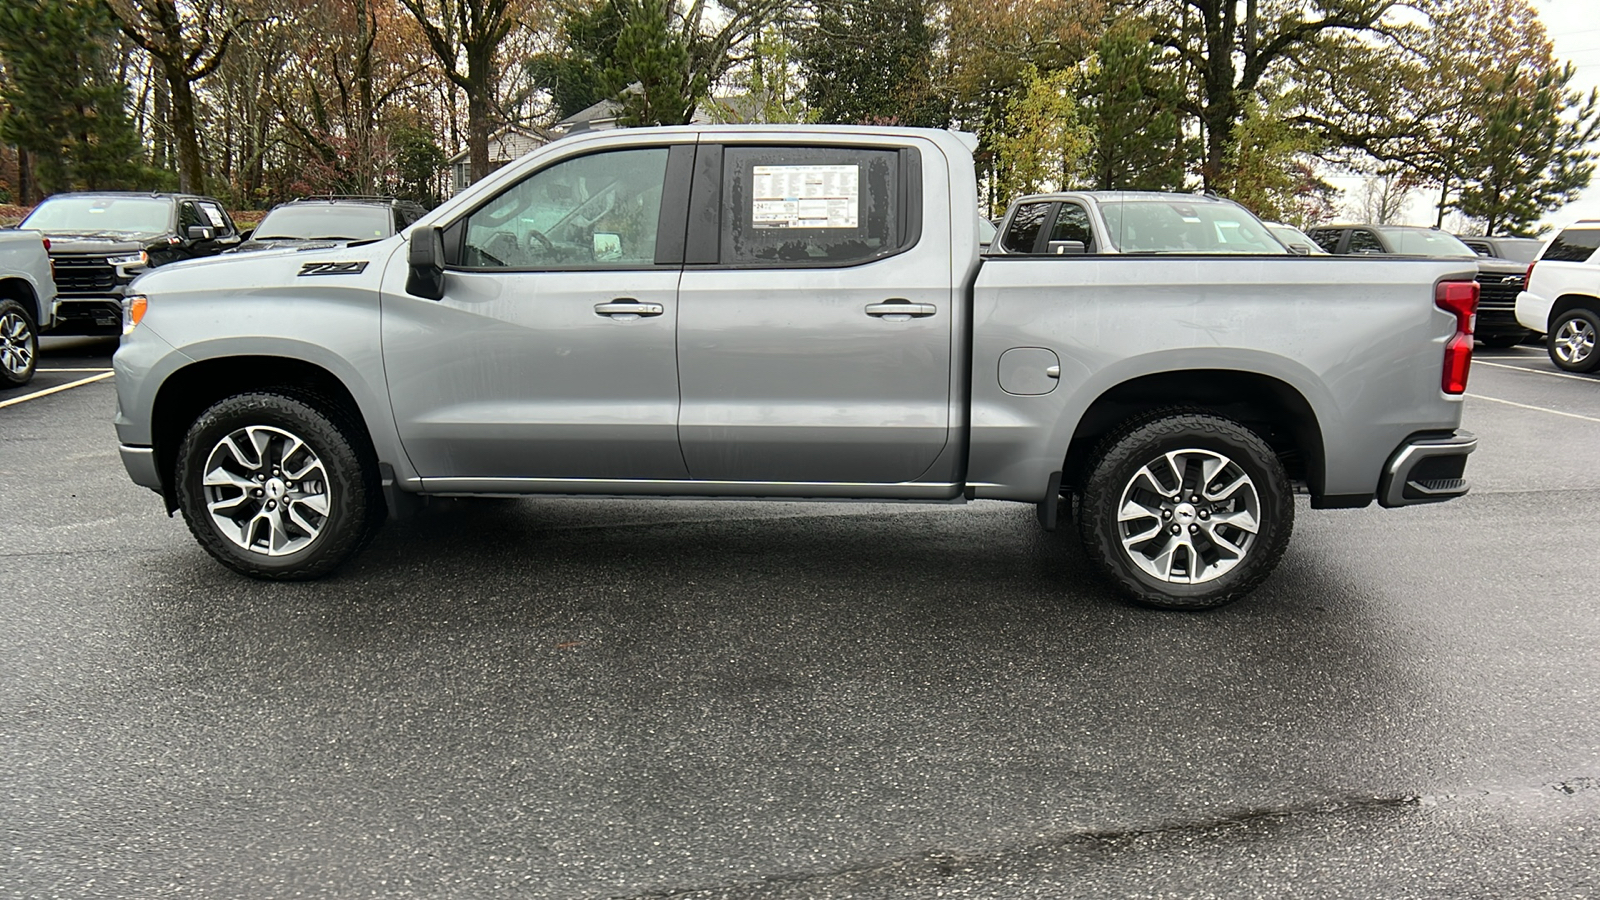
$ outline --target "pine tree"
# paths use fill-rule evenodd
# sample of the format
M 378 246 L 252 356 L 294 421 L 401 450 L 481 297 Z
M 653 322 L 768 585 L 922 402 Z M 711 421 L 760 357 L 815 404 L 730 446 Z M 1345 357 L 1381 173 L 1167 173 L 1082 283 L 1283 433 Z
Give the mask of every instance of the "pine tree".
M 81 189 L 94 190 L 138 187 L 140 140 L 127 114 L 128 86 L 114 77 L 109 59 L 116 28 L 102 7 L 89 0 L 31 0 L 27 3 L 0 5 L 0 53 L 7 75 L 0 92 L 5 111 L 0 116 L 0 138 L 33 155 L 35 175 L 45 192 Z

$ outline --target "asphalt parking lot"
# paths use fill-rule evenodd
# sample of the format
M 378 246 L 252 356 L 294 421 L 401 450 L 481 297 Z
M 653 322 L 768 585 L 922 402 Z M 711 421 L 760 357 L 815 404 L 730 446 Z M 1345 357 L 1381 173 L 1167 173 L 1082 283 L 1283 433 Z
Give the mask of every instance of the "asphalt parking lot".
M 1600 512 L 1600 378 L 1559 374 L 1538 347 L 1478 352 L 1464 418 L 1482 443 L 1467 469 L 1475 488 L 1456 503 L 1404 510 L 1298 511 L 1296 534 L 1278 572 L 1251 598 L 1210 614 L 1159 613 L 1125 605 L 1098 583 L 1070 539 L 1039 533 L 1030 507 L 526 500 L 458 503 L 389 527 L 355 563 L 317 584 L 269 585 L 238 578 L 210 561 L 154 495 L 129 483 L 117 460 L 105 343 L 52 342 L 34 385 L 0 395 L 0 897 L 217 897 L 895 898 L 916 897 L 1571 897 L 1600 895 Z

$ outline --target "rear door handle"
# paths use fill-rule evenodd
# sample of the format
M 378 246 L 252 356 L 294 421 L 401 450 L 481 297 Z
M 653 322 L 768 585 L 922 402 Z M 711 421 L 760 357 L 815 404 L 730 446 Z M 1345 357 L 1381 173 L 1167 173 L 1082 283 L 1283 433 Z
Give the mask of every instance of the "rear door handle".
M 924 303 L 913 303 L 907 300 L 899 298 L 894 298 L 881 303 L 871 304 L 865 307 L 865 311 L 868 316 L 884 318 L 894 321 L 899 321 L 915 317 L 925 317 L 935 315 L 936 309 L 935 305 Z
M 663 304 L 639 302 L 630 298 L 618 298 L 612 301 L 598 304 L 593 308 L 598 315 L 612 317 L 647 317 L 663 315 L 665 309 Z

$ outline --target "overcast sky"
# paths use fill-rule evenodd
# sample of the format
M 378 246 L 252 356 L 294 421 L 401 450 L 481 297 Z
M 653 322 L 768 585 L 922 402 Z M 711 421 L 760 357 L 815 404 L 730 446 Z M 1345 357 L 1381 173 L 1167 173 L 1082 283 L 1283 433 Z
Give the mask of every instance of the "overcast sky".
M 1589 89 L 1600 86 L 1600 0 L 1532 0 L 1554 42 L 1556 56 L 1577 66 L 1577 74 L 1572 84 L 1587 93 Z M 1555 227 L 1561 227 L 1583 217 L 1600 219 L 1600 182 L 1600 171 L 1580 200 L 1547 215 L 1545 222 Z

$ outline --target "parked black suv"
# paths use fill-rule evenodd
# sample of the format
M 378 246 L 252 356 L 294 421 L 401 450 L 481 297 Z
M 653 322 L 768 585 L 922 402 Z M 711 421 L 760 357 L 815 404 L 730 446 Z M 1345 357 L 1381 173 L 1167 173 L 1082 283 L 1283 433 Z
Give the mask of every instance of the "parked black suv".
M 40 232 L 48 240 L 58 294 L 52 334 L 117 334 L 121 331 L 123 294 L 128 283 L 145 269 L 180 260 L 209 256 L 238 245 L 242 238 L 221 203 L 212 198 L 186 194 L 118 192 L 57 193 L 40 203 L 17 227 Z
M 389 237 L 413 223 L 427 211 L 415 202 L 383 197 L 328 197 L 299 199 L 280 204 L 272 208 L 237 250 L 244 251 L 288 247 L 301 247 L 311 244 L 376 240 Z
M 1530 336 L 1530 332 L 1518 323 L 1515 316 L 1516 299 L 1524 284 L 1527 263 L 1480 255 L 1455 236 L 1438 229 L 1418 226 L 1348 224 L 1319 226 L 1310 230 L 1310 237 L 1331 254 L 1380 255 L 1473 259 L 1477 265 L 1480 290 L 1475 336 L 1487 346 L 1498 348 L 1512 347 Z

